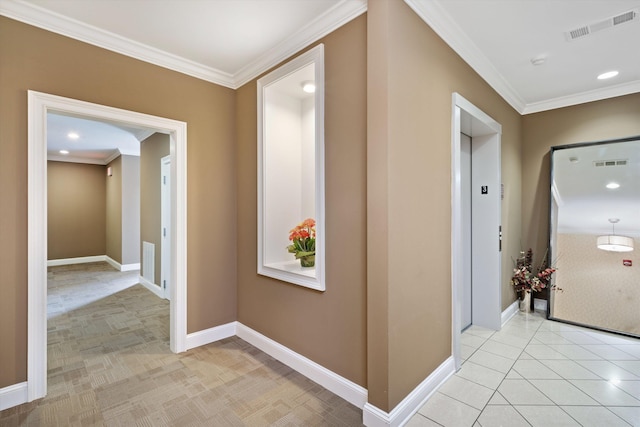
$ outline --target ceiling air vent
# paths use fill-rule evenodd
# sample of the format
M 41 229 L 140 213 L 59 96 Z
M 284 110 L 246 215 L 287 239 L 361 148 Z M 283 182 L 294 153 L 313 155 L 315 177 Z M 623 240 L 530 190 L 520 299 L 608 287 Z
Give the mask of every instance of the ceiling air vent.
M 607 19 L 579 27 L 564 33 L 567 41 L 572 41 L 590 35 L 599 31 L 617 26 L 629 22 L 638 21 L 640 16 L 639 9 L 632 10 Z
M 622 159 L 620 160 L 602 160 L 594 161 L 593 163 L 595 167 L 619 166 L 626 166 L 628 161 L 628 159 Z

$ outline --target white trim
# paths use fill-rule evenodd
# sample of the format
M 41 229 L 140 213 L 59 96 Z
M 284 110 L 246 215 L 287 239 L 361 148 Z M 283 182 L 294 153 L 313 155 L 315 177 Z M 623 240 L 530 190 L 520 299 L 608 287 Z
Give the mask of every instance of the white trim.
M 458 54 L 468 64 L 508 103 L 517 111 L 522 113 L 526 105 L 524 101 L 503 77 L 477 46 L 457 24 L 439 3 L 433 0 L 404 0 L 407 5 L 428 25 L 432 28 L 434 32 Z
M 122 155 L 122 152 L 119 150 L 121 149 L 116 149 L 112 154 L 103 160 L 105 166 L 107 165 Z
M 160 187 L 161 200 L 160 204 L 161 218 L 161 227 L 159 234 L 161 252 L 160 257 L 160 278 L 159 285 L 166 299 L 171 300 L 171 219 L 171 160 L 170 156 L 165 156 L 160 159 L 161 178 L 160 182 L 161 188 Z M 166 237 L 166 229 L 169 229 L 169 235 Z M 167 186 L 167 180 L 169 181 Z
M 116 261 L 110 257 L 105 255 L 105 261 L 109 264 L 114 268 L 119 271 L 121 271 L 121 264 Z
M 62 162 L 73 163 L 90 164 L 99 165 L 106 165 L 103 159 L 94 159 L 86 157 L 82 157 L 68 156 L 56 154 L 50 154 L 46 157 L 48 161 Z
M 257 109 L 258 113 L 257 140 L 257 216 L 258 220 L 257 227 L 257 270 L 259 274 L 320 291 L 326 291 L 325 280 L 325 169 L 324 116 L 324 44 L 319 44 L 312 49 L 295 58 L 258 80 L 257 85 Z M 315 267 L 312 274 L 305 273 L 291 269 L 282 268 L 282 265 L 265 263 L 265 241 L 266 215 L 265 184 L 268 180 L 268 172 L 265 167 L 265 160 L 269 154 L 277 157 L 278 153 L 266 153 L 267 142 L 265 137 L 267 125 L 264 120 L 266 104 L 265 94 L 268 87 L 300 69 L 310 65 L 314 67 L 316 89 L 315 96 L 315 121 L 314 125 L 315 133 L 315 206 L 316 238 Z
M 151 292 L 158 297 L 162 299 L 165 299 L 164 294 L 164 290 L 159 286 L 151 282 L 140 275 L 139 278 L 139 283 L 146 288 Z
M 67 265 L 86 263 L 101 262 L 106 262 L 116 269 L 120 271 L 132 271 L 140 269 L 140 263 L 127 264 L 123 265 L 114 260 L 110 257 L 106 255 L 100 255 L 98 256 L 79 257 L 63 259 L 47 260 L 47 267 Z
M 534 311 L 538 311 L 545 312 L 546 314 L 547 308 L 547 302 L 549 301 L 542 299 L 534 298 Z
M 170 154 L 172 158 L 172 191 L 175 213 L 172 218 L 176 225 L 172 228 L 173 255 L 172 276 L 174 294 L 170 306 L 170 347 L 173 352 L 181 352 L 186 350 L 185 344 L 187 332 L 186 324 L 187 260 L 186 211 L 187 191 L 187 124 L 183 122 L 33 91 L 29 90 L 28 95 L 28 243 L 27 253 L 28 273 L 28 289 L 27 314 L 28 318 L 27 363 L 28 401 L 46 396 L 47 380 L 47 323 L 46 319 L 47 285 L 47 199 L 46 118 L 49 111 L 61 112 L 149 128 L 170 135 Z
M 188 334 L 185 341 L 187 350 L 209 344 L 236 335 L 236 329 L 237 323 L 236 321 L 221 325 L 204 330 Z
M 599 89 L 537 102 L 527 104 L 521 113 L 523 115 L 560 108 L 611 98 L 630 94 L 640 92 L 640 81 L 626 83 Z
M 503 311 L 501 315 L 501 323 L 502 327 L 512 318 L 518 313 L 519 309 L 519 302 L 520 301 L 516 300 Z
M 47 251 L 47 192 L 46 125 L 47 103 L 39 97 L 29 92 L 28 109 L 28 249 L 27 255 L 28 273 L 28 288 L 27 325 L 28 329 L 27 346 L 28 351 L 27 364 L 28 402 L 45 396 L 47 383 L 47 273 L 46 269 Z
M 106 255 L 100 255 L 96 256 L 76 257 L 73 258 L 59 259 L 47 260 L 47 267 L 69 265 L 87 263 L 102 262 L 106 262 Z
M 105 259 L 104 260 L 116 269 L 120 271 L 130 271 L 139 270 L 140 268 L 140 263 L 126 264 L 121 264 L 110 257 L 105 255 Z
M 234 74 L 228 73 L 135 41 L 67 17 L 25 1 L 15 0 L 11 1 L 0 1 L 0 14 L 25 23 L 134 58 L 223 86 L 236 89 L 248 82 L 302 49 L 364 13 L 367 9 L 367 0 L 343 0 L 331 9 L 311 22 L 305 27 L 265 53 L 256 60 L 240 69 Z
M 527 103 L 500 73 L 492 63 L 465 32 L 446 11 L 441 4 L 445 0 L 404 0 L 407 5 L 446 43 L 509 104 L 518 112 L 523 115 L 621 96 L 633 93 L 640 92 L 640 82 L 636 81 L 556 98 L 537 102 Z
M 412 391 L 397 405 L 388 413 L 368 403 L 366 403 L 363 409 L 363 423 L 368 427 L 384 427 L 391 426 L 393 427 L 405 425 L 409 420 L 425 403 L 438 389 L 445 381 L 455 373 L 455 365 L 453 357 L 449 357 Z
M 235 335 L 251 344 L 300 373 L 315 382 L 359 408 L 364 407 L 368 397 L 367 390 L 363 387 L 337 374 L 309 359 L 295 352 L 279 343 L 238 322 Z
M 15 0 L 7 2 L 0 2 L 0 14 L 25 23 L 127 56 L 227 87 L 234 88 L 234 80 L 232 75 L 133 40 L 62 15 L 24 1 Z
M 16 406 L 23 404 L 28 402 L 28 391 L 27 382 L 23 382 L 8 386 L 0 389 L 0 411 Z
M 339 28 L 367 11 L 367 0 L 343 0 L 328 11 L 321 15 L 297 32 L 263 54 L 259 58 L 240 69 L 234 76 L 235 88 L 240 87 L 256 77 L 280 63 L 316 41 Z
M 480 132 L 483 136 L 489 132 L 500 134 L 502 133 L 502 125 L 496 121 L 457 92 L 452 93 L 453 104 L 459 107 L 478 121 L 490 131 Z
M 120 271 L 131 271 L 140 270 L 140 263 L 134 263 L 130 264 L 126 264 L 122 265 L 121 263 Z
M 502 126 L 489 116 L 459 94 L 454 92 L 452 96 L 451 139 L 451 207 L 452 211 L 451 220 L 451 260 L 452 330 L 452 354 L 456 370 L 460 368 L 462 360 L 460 354 L 461 314 L 462 304 L 461 299 L 462 279 L 461 275 L 462 245 L 463 234 L 462 230 L 461 169 L 461 149 L 460 134 L 462 130 L 462 113 L 471 116 L 473 122 L 474 134 L 469 136 L 489 135 L 494 134 L 501 135 Z M 498 299 L 502 293 L 498 291 Z

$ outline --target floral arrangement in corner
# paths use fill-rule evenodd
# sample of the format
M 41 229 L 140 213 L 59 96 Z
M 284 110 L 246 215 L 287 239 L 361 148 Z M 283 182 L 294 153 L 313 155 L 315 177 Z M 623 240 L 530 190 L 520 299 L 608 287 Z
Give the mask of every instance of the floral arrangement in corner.
M 302 267 L 314 267 L 315 263 L 315 253 L 316 237 L 315 220 L 311 218 L 307 218 L 291 230 L 290 229 L 289 240 L 293 243 L 287 247 L 288 252 L 295 254 L 295 258 L 299 259 Z
M 534 271 L 532 264 L 533 253 L 531 248 L 527 252 L 521 251 L 520 256 L 516 261 L 514 271 L 514 275 L 512 276 L 511 283 L 522 299 L 526 293 L 535 292 L 539 292 L 546 288 L 548 288 L 553 274 L 556 270 L 555 268 L 546 266 L 546 254 L 540 266 Z

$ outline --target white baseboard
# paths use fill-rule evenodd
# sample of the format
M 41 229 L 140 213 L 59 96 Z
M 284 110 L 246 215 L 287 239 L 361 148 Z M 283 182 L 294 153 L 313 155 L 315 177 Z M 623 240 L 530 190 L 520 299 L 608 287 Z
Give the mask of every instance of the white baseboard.
M 56 266 L 78 264 L 84 263 L 101 262 L 106 262 L 115 268 L 120 271 L 132 271 L 140 269 L 140 263 L 127 264 L 123 265 L 114 260 L 110 257 L 106 255 L 99 255 L 97 256 L 80 257 L 63 259 L 47 260 L 47 267 Z
M 140 270 L 140 263 L 133 263 L 131 264 L 127 264 L 121 265 L 120 271 L 131 271 Z
M 164 299 L 164 290 L 159 286 L 149 281 L 143 277 L 139 275 L 139 281 L 141 285 L 142 285 L 150 291 L 160 298 Z
M 501 325 L 503 328 L 505 324 L 514 316 L 518 313 L 519 309 L 519 300 L 516 300 L 502 312 L 501 317 Z
M 225 324 L 189 334 L 186 337 L 186 350 L 205 345 L 226 338 L 236 335 L 236 326 L 237 322 L 232 322 Z
M 449 357 L 433 372 L 424 380 L 395 407 L 388 413 L 368 403 L 366 403 L 363 409 L 363 422 L 366 427 L 394 427 L 401 426 L 407 423 L 410 419 L 448 378 L 455 373 L 455 365 L 453 357 Z
M 339 375 L 267 337 L 252 329 L 238 322 L 237 325 L 236 335 L 251 344 L 300 373 L 315 382 L 359 408 L 363 408 L 368 399 L 367 390 L 363 387 Z
M 47 267 L 67 265 L 86 263 L 98 262 L 102 262 L 106 261 L 106 255 L 101 255 L 97 256 L 92 256 L 80 257 L 61 259 L 47 260 Z
M 140 263 L 126 264 L 121 264 L 110 257 L 105 255 L 105 257 L 104 261 L 105 261 L 115 268 L 120 271 L 130 271 L 139 270 L 140 268 Z
M 541 311 L 546 313 L 547 309 L 547 300 L 542 299 L 534 298 L 534 311 Z
M 27 382 L 20 383 L 5 387 L 0 389 L 0 411 L 16 406 L 23 404 L 28 402 L 28 391 Z

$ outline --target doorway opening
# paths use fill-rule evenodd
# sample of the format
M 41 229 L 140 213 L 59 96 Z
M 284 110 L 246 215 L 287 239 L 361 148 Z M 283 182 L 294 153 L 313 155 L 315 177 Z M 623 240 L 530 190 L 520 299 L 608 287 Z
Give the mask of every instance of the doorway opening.
M 462 330 L 472 324 L 499 331 L 501 325 L 501 286 L 500 282 L 501 268 L 501 190 L 500 159 L 501 125 L 458 94 L 454 92 L 452 114 L 452 348 L 456 369 L 460 368 L 460 335 Z
M 170 138 L 171 178 L 171 200 L 175 201 L 171 206 L 171 275 L 172 291 L 170 307 L 170 349 L 176 353 L 186 351 L 186 158 L 186 123 L 178 121 L 28 90 L 28 302 L 28 314 L 27 399 L 31 401 L 45 396 L 47 387 L 47 160 L 47 116 L 49 112 L 87 117 L 92 119 L 148 128 L 160 133 L 168 134 Z

